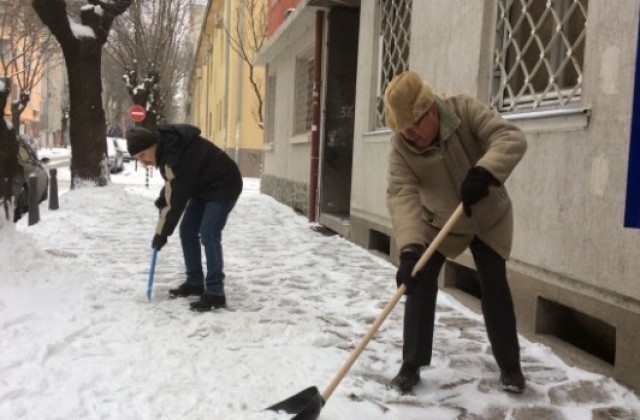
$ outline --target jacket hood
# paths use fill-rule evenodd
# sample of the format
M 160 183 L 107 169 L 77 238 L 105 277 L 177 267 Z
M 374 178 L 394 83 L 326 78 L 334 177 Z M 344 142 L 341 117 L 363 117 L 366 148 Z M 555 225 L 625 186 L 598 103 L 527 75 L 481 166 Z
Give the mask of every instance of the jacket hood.
M 164 134 L 176 133 L 180 137 L 184 139 L 190 139 L 198 137 L 202 131 L 199 128 L 189 124 L 166 124 L 158 126 L 157 130 L 161 135 Z

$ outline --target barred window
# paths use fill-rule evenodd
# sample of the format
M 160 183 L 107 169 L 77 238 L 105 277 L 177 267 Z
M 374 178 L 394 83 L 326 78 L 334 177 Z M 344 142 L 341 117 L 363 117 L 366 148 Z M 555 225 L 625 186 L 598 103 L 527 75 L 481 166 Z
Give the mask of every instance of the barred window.
M 266 89 L 266 100 L 265 107 L 266 105 L 265 116 L 265 138 L 264 142 L 267 144 L 272 144 L 275 139 L 275 116 L 276 82 L 276 76 L 270 76 L 267 78 Z
M 493 70 L 493 82 L 491 104 L 503 112 L 530 110 L 542 108 L 559 108 L 580 100 L 582 92 L 583 72 L 588 0 L 498 0 L 497 31 Z
M 311 130 L 313 91 L 314 58 L 307 55 L 296 59 L 295 88 L 295 100 L 294 135 L 303 134 Z
M 378 5 L 380 9 L 380 20 L 378 86 L 376 102 L 376 117 L 375 128 L 385 127 L 384 114 L 384 92 L 388 84 L 394 76 L 408 69 L 409 64 L 410 36 L 410 29 L 412 6 L 412 0 L 378 0 Z

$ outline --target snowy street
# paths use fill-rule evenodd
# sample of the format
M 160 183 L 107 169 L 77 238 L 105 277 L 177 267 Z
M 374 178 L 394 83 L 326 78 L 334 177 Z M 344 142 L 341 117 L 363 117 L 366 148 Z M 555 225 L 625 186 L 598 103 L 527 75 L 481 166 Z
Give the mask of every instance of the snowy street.
M 184 282 L 182 254 L 177 230 L 158 256 L 153 299 L 147 302 L 146 290 L 157 211 L 153 204 L 162 183 L 157 172 L 146 189 L 143 168 L 133 172 L 133 161 L 104 188 L 60 189 L 60 210 L 48 211 L 46 201 L 40 205 L 41 223 L 28 227 L 26 217 L 0 234 L 0 419 L 224 419 L 289 419 L 287 415 L 262 410 L 314 384 L 322 392 L 396 289 L 394 265 L 343 238 L 314 231 L 305 217 L 259 192 L 259 179 L 246 178 L 243 192 L 225 227 L 223 238 L 228 308 L 199 314 L 189 310 L 188 299 L 168 299 L 167 290 Z M 442 291 L 439 295 L 433 366 L 421 370 L 421 381 L 412 395 L 402 396 L 387 386 L 401 364 L 403 298 L 321 411 L 320 420 L 433 419 L 640 419 L 640 402 L 634 393 L 609 378 L 566 365 L 545 346 L 521 338 L 523 366 L 528 388 L 523 395 L 505 394 L 498 385 L 499 372 L 490 351 L 482 318 Z M 69 173 L 58 171 L 62 186 Z

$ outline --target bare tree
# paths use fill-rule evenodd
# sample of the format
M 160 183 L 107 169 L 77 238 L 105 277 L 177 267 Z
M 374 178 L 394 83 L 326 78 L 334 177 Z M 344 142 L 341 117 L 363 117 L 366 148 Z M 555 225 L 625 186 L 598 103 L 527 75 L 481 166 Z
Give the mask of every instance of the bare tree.
M 127 128 L 123 123 L 126 117 L 126 110 L 131 102 L 128 92 L 122 82 L 122 69 L 119 64 L 113 61 L 110 54 L 103 54 L 103 64 L 102 71 L 104 92 L 103 97 L 103 102 L 105 110 L 107 125 L 107 132 L 109 136 L 122 137 L 122 131 Z M 107 48 L 105 45 L 105 52 Z
M 16 131 L 20 132 L 20 117 L 30 99 L 31 92 L 44 76 L 43 70 L 46 62 L 49 69 L 54 68 L 60 61 L 56 53 L 60 48 L 48 29 L 41 22 L 30 5 L 23 0 L 6 0 L 0 4 L 0 41 L 0 76 L 8 77 L 18 85 L 18 98 L 11 103 L 12 125 Z
M 0 205 L 4 212 L 4 218 L 0 216 L 0 230 L 9 220 L 9 224 L 12 219 L 12 181 L 17 169 L 17 162 L 18 144 L 16 140 L 15 131 L 8 126 L 4 118 L 4 111 L 9 94 L 8 84 L 9 78 L 0 78 L 0 110 L 2 114 L 0 117 Z
M 133 104 L 145 106 L 148 115 L 142 125 L 153 127 L 157 123 L 173 117 L 171 108 L 166 106 L 170 104 L 187 75 L 193 60 L 193 53 L 188 28 L 191 0 L 137 0 L 114 26 L 112 39 L 105 50 L 110 59 L 119 65 Z
M 104 110 L 102 103 L 101 55 L 115 18 L 125 12 L 133 0 L 116 0 L 107 2 L 100 0 L 88 0 L 88 3 L 80 8 L 80 24 L 67 11 L 67 3 L 63 0 L 32 0 L 33 7 L 40 18 L 59 42 L 65 59 L 69 81 L 70 103 L 70 139 L 72 151 L 71 164 L 71 188 L 77 188 L 87 181 L 99 185 L 106 185 L 109 179 L 106 161 L 107 148 L 106 143 L 106 123 Z
M 157 126 L 164 118 L 163 109 L 164 111 L 164 102 L 162 93 L 160 91 L 160 77 L 158 72 L 154 70 L 149 70 L 146 77 L 144 77 L 142 81 L 138 81 L 137 70 L 132 70 L 127 68 L 123 78 L 128 92 L 134 104 L 142 106 L 146 111 L 146 116 L 143 121 L 135 124 L 145 127 L 150 130 L 155 130 Z
M 235 9 L 236 23 L 231 29 L 228 25 L 224 25 L 224 31 L 229 38 L 231 47 L 238 55 L 243 62 L 247 64 L 249 71 L 248 78 L 257 101 L 257 109 L 253 111 L 254 117 L 261 129 L 263 126 L 263 101 L 262 84 L 255 74 L 255 68 L 253 61 L 256 53 L 263 45 L 267 38 L 267 14 L 266 1 L 262 0 L 240 0 L 239 6 Z

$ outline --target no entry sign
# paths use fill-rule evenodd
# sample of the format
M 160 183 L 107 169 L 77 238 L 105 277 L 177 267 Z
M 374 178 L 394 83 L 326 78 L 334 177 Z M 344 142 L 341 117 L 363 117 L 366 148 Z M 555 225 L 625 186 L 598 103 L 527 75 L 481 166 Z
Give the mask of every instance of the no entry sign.
M 144 120 L 146 117 L 146 113 L 145 109 L 141 106 L 139 105 L 135 105 L 130 108 L 129 113 L 130 116 L 132 120 L 136 122 L 140 122 Z

